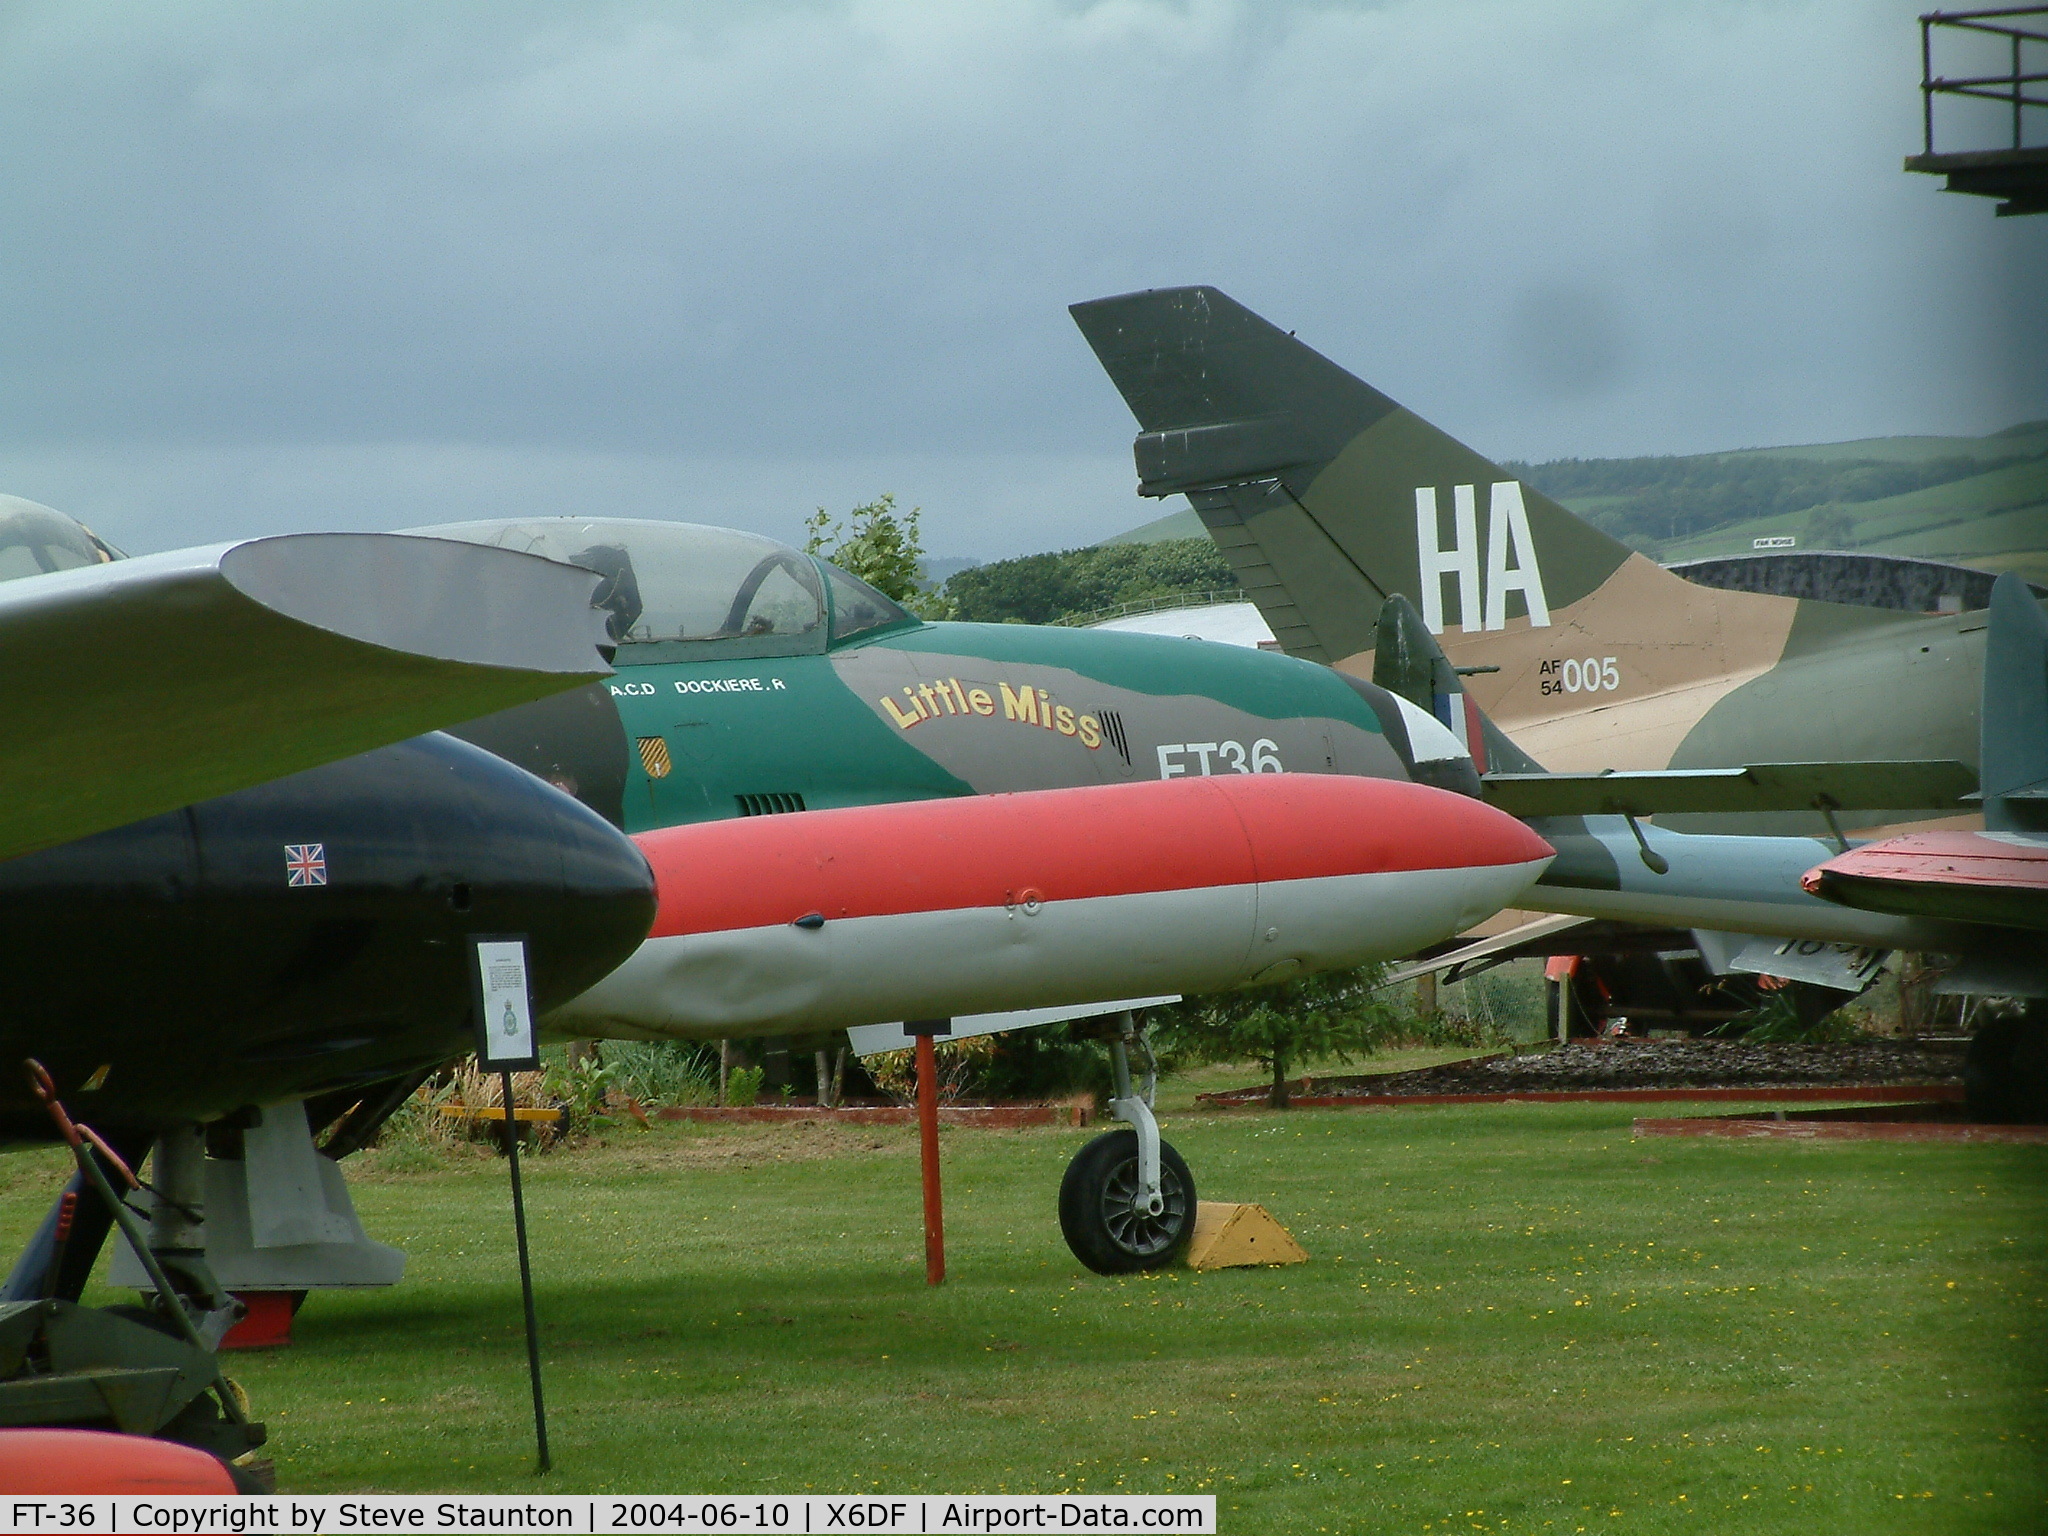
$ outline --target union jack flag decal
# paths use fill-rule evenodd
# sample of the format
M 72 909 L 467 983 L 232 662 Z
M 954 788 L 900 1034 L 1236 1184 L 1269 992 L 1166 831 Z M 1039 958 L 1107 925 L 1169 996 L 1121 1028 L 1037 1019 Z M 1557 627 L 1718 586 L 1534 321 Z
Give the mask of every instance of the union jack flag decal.
M 323 886 L 329 883 L 323 843 L 284 845 L 289 887 Z

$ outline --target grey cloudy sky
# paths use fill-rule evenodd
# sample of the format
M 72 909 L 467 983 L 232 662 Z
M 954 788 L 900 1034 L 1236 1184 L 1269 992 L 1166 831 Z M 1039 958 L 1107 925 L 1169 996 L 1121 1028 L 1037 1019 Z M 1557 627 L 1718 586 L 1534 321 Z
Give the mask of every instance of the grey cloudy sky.
M 668 4 L 60 4 L 0 7 L 0 489 L 60 506 L 137 551 L 284 528 L 373 527 L 539 511 L 691 518 L 793 536 L 806 512 L 887 492 L 923 506 L 934 552 L 992 557 L 1095 540 L 1160 512 L 1132 494 L 1131 421 L 1063 311 L 1068 302 L 1141 287 L 1210 281 L 1496 458 L 1671 452 L 1909 432 L 1981 432 L 2048 415 L 2048 218 L 2005 220 L 1898 165 L 1919 144 L 1917 5 L 1853 0 L 1265 3 L 1194 0 Z

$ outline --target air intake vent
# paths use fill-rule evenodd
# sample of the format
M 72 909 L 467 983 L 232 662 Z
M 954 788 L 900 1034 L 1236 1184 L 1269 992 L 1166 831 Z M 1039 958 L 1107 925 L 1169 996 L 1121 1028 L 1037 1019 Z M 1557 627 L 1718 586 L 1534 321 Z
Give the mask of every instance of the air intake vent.
M 1120 712 L 1107 710 L 1097 712 L 1105 737 L 1128 765 L 1132 761 L 1131 754 Z
M 739 816 L 772 815 L 803 811 L 806 807 L 802 795 L 793 793 L 767 793 L 763 794 L 742 794 L 735 797 Z

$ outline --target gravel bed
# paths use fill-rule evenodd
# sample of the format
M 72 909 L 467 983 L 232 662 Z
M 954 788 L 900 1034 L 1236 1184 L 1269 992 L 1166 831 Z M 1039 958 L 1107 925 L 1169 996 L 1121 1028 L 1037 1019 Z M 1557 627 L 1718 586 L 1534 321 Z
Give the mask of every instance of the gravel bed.
M 1524 1090 L 1591 1090 L 1641 1088 L 1953 1084 L 1961 1081 L 1962 1047 L 1943 1042 L 1887 1041 L 1845 1045 L 1746 1044 L 1737 1040 L 1624 1040 L 1572 1042 L 1560 1048 L 1462 1062 L 1392 1074 L 1316 1078 L 1293 1091 L 1316 1096 L 1403 1094 L 1496 1093 Z M 1208 1096 L 1221 1101 L 1264 1099 L 1267 1089 L 1261 1087 Z

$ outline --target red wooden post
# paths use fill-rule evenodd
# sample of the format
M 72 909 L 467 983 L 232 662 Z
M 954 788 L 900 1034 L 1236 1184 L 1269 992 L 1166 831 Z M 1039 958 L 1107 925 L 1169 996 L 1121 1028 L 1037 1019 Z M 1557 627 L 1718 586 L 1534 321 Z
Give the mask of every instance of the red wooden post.
M 938 1094 L 933 1034 L 919 1031 L 916 1035 L 915 1047 L 922 1174 L 927 1284 L 940 1285 L 945 1277 L 943 1218 L 938 1153 Z

